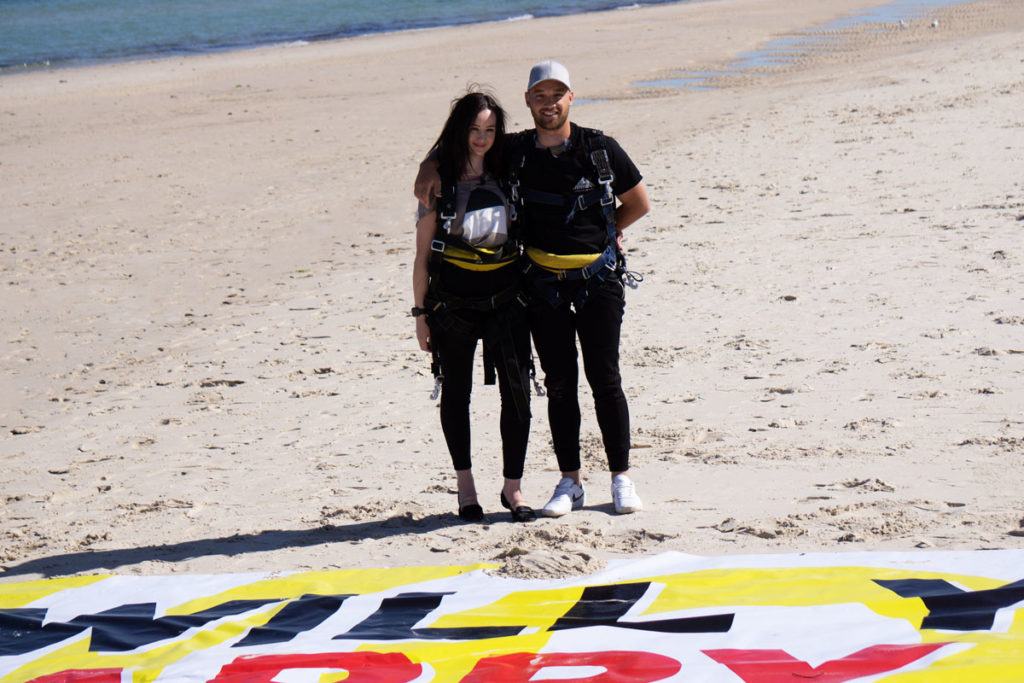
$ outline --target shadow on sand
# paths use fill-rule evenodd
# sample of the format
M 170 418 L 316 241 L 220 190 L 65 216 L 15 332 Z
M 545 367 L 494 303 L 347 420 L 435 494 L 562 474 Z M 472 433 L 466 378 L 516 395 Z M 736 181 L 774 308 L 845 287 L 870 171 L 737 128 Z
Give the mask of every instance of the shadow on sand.
M 39 575 L 46 578 L 101 571 L 113 571 L 118 568 L 156 561 L 169 563 L 209 556 L 237 556 L 245 554 L 381 538 L 411 534 L 424 534 L 463 523 L 454 515 L 449 513 L 416 518 L 406 515 L 342 526 L 327 525 L 316 528 L 296 530 L 269 530 L 256 533 L 204 539 L 165 545 L 152 545 L 126 549 L 90 550 L 45 557 L 9 564 L 0 569 L 0 579 L 16 576 Z M 506 520 L 492 516 L 491 523 Z

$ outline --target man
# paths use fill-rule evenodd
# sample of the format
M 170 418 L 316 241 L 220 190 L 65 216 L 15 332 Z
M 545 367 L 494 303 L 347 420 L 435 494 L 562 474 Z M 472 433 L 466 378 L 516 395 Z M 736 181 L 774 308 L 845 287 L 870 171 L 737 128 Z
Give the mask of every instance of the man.
M 590 385 L 612 479 L 612 496 L 616 512 L 624 514 L 642 510 L 642 503 L 629 476 L 629 414 L 619 371 L 619 341 L 625 303 L 622 279 L 625 269 L 621 251 L 622 230 L 650 211 L 641 173 L 613 138 L 569 122 L 570 108 L 574 97 L 567 68 L 548 59 L 532 67 L 525 98 L 537 128 L 508 136 L 506 150 L 521 200 L 519 211 L 530 266 L 526 274 L 531 332 L 544 375 L 548 396 L 548 414 L 554 448 L 562 476 L 542 513 L 553 518 L 584 507 L 585 495 L 580 476 L 580 410 L 578 398 L 578 337 L 585 375 Z M 425 203 L 436 190 L 434 163 L 425 162 L 416 181 L 416 196 Z

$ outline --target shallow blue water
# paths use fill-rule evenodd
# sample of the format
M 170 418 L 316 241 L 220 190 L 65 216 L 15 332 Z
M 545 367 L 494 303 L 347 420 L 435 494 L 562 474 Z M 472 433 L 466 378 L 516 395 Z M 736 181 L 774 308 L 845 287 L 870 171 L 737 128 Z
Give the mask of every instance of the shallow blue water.
M 897 23 L 901 20 L 908 21 L 921 18 L 938 9 L 971 2 L 977 0 L 894 0 L 893 2 L 874 8 L 858 12 L 829 24 L 829 28 L 845 28 L 865 23 Z
M 425 0 L 372 1 L 364 0 L 0 0 L 0 69 L 7 70 L 136 58 L 140 57 L 217 51 L 267 44 L 327 39 L 371 33 L 522 18 L 562 15 L 611 9 L 632 4 L 629 0 L 555 0 L 548 2 L 533 0 L 446 0 L 442 3 Z M 664 4 L 673 0 L 645 0 L 641 5 Z
M 978 0 L 894 0 L 881 6 L 855 12 L 834 21 L 804 30 L 800 36 L 777 39 L 768 43 L 759 50 L 741 53 L 728 65 L 726 70 L 713 72 L 685 72 L 676 77 L 654 81 L 636 82 L 632 85 L 644 87 L 672 87 L 693 90 L 706 90 L 714 87 L 710 84 L 712 78 L 734 74 L 747 73 L 756 68 L 791 65 L 809 52 L 833 49 L 838 39 L 827 34 L 832 31 L 875 25 L 881 30 L 887 25 L 897 25 L 926 17 L 935 10 Z

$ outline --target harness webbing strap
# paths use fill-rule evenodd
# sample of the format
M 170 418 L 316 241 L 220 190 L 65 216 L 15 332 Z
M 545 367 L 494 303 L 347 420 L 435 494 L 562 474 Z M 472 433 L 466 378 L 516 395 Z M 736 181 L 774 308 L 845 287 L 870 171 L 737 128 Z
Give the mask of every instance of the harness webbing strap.
M 555 284 L 560 281 L 585 280 L 585 284 L 571 303 L 578 309 L 584 304 L 592 286 L 602 282 L 624 264 L 624 260 L 618 249 L 615 221 L 615 207 L 616 201 L 612 185 L 615 177 L 608 154 L 603 133 L 599 130 L 582 128 L 584 151 L 593 168 L 590 177 L 596 176 L 598 188 L 582 194 L 569 193 L 561 194 L 546 192 L 520 186 L 517 171 L 513 180 L 522 202 L 564 207 L 567 211 L 565 225 L 571 225 L 579 211 L 585 211 L 599 205 L 605 221 L 606 231 L 605 248 L 599 257 L 583 267 L 571 269 L 553 269 L 531 263 L 527 265 L 526 272 L 528 280 L 535 291 L 556 307 L 566 303 Z M 524 150 L 517 170 L 524 168 L 527 158 L 527 150 Z
M 582 268 L 552 272 L 529 263 L 527 267 L 526 275 L 535 292 L 543 296 L 551 306 L 556 308 L 568 302 L 554 285 L 558 282 L 585 280 L 585 285 L 580 288 L 574 300 L 570 302 L 578 310 L 586 301 L 591 286 L 602 282 L 616 271 L 619 261 L 616 244 L 610 244 L 594 262 Z
M 528 372 L 532 367 L 532 359 L 526 368 L 520 365 L 510 316 L 492 316 L 486 325 L 483 338 L 484 352 L 485 384 L 494 384 L 496 371 L 503 372 L 509 387 L 509 392 L 518 415 L 522 421 L 531 418 L 528 377 Z
M 458 214 L 457 199 L 458 183 L 441 177 L 441 195 L 437 201 L 437 225 L 435 231 L 435 237 L 430 244 L 431 254 L 430 265 L 434 276 L 439 261 L 443 260 L 474 270 L 486 270 L 503 266 L 517 259 L 520 251 L 520 239 L 513 229 L 516 224 L 516 214 L 514 207 L 510 204 L 509 229 L 508 241 L 496 249 L 475 247 L 456 235 L 452 235 L 453 223 Z
M 516 300 L 519 296 L 521 288 L 518 282 L 493 295 L 485 297 L 463 297 L 438 290 L 429 291 L 425 299 L 425 307 L 430 309 L 432 313 L 448 312 L 460 310 L 483 311 L 495 311 Z
M 616 235 L 614 211 L 615 207 L 615 198 L 612 187 L 614 176 L 602 137 L 602 142 L 601 146 L 591 151 L 590 156 L 591 161 L 598 172 L 598 181 L 603 189 L 602 196 L 600 200 L 602 212 L 605 217 L 609 242 L 616 243 Z
M 525 251 L 529 260 L 539 266 L 553 272 L 560 270 L 578 269 L 591 264 L 600 257 L 601 253 L 563 255 L 559 254 L 552 254 L 533 247 L 527 247 Z
M 507 242 L 495 249 L 474 246 L 452 233 L 458 213 L 458 183 L 442 179 L 442 193 L 436 204 L 437 221 L 428 264 L 428 289 L 423 306 L 429 310 L 428 324 L 454 335 L 484 340 L 485 384 L 495 383 L 495 369 L 507 374 L 515 403 L 521 416 L 529 417 L 528 383 L 521 376 L 509 319 L 515 306 L 526 307 L 519 280 L 493 295 L 484 297 L 470 297 L 454 294 L 447 290 L 444 281 L 442 263 L 472 271 L 492 271 L 518 263 L 521 255 L 521 241 L 519 237 L 514 203 L 510 207 Z M 435 378 L 435 389 L 431 399 L 436 399 L 443 381 L 443 367 L 436 349 L 432 353 L 432 372 Z M 515 196 L 515 190 L 502 185 L 506 195 Z
M 519 296 L 518 284 L 513 290 L 513 297 L 501 303 L 495 302 L 494 309 L 505 308 L 500 314 L 486 316 L 475 322 L 466 321 L 454 311 L 450 311 L 443 307 L 434 311 L 428 321 L 432 328 L 439 328 L 450 334 L 467 338 L 482 339 L 483 345 L 484 384 L 495 385 L 499 371 L 508 382 L 509 392 L 520 419 L 530 418 L 528 373 L 532 371 L 532 359 L 526 367 L 521 366 L 513 324 L 525 325 L 525 300 Z M 435 394 L 443 384 L 444 368 L 438 353 L 434 348 L 433 355 L 432 372 L 435 378 Z M 437 395 L 432 395 L 432 400 L 436 399 Z
M 531 202 L 555 206 L 567 206 L 572 201 L 567 199 L 566 195 L 545 192 L 531 188 L 521 188 L 520 193 L 524 199 Z
M 441 196 L 438 200 L 437 206 L 439 227 L 442 234 L 447 235 L 451 233 L 452 221 L 457 217 L 456 194 L 456 185 L 451 182 L 443 183 Z

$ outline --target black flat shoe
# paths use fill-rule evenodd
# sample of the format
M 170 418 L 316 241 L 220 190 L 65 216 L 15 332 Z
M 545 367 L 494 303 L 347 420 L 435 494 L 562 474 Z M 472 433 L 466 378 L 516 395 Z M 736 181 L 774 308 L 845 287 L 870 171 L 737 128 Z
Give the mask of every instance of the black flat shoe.
M 480 505 L 475 503 L 461 506 L 458 511 L 458 517 L 466 522 L 473 523 L 486 523 L 487 520 Z
M 520 523 L 533 521 L 537 518 L 534 510 L 528 506 L 522 505 L 514 507 L 510 504 L 503 492 L 500 497 L 501 503 L 506 509 L 510 510 L 513 520 Z

